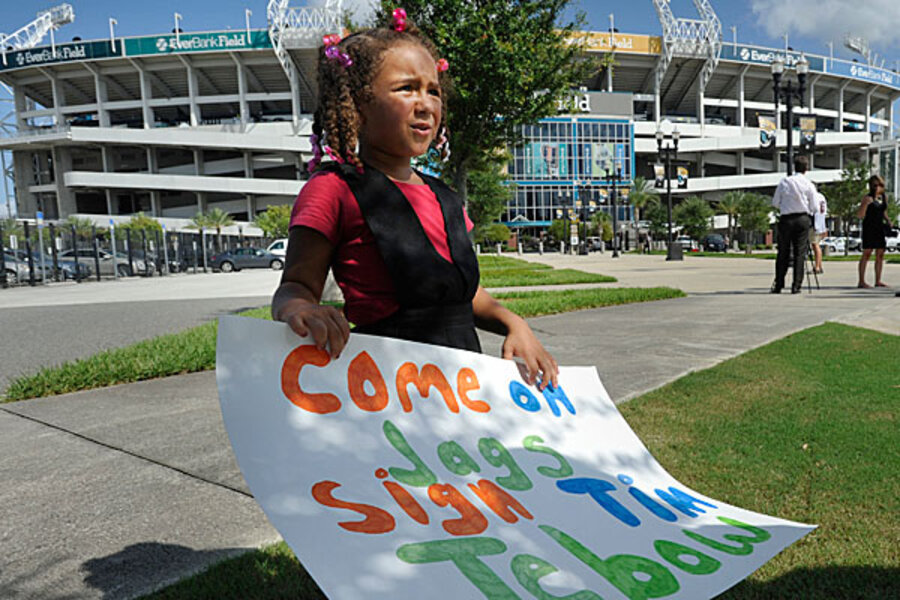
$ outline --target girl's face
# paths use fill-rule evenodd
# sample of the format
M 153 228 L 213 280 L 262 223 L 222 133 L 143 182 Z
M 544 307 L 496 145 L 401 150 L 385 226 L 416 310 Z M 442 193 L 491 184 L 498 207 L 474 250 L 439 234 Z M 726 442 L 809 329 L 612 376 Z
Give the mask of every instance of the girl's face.
M 436 135 L 442 113 L 441 90 L 435 61 L 425 49 L 417 44 L 403 43 L 385 51 L 380 69 L 372 82 L 372 99 L 360 107 L 361 123 L 359 135 L 360 153 L 364 159 L 387 172 L 392 168 L 408 167 L 411 158 L 425 154 Z

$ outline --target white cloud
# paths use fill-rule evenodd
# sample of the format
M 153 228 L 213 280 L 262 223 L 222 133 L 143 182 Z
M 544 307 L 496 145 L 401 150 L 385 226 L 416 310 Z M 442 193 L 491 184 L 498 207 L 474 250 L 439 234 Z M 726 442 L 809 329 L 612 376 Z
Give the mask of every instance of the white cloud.
M 773 37 L 789 34 L 797 34 L 824 42 L 832 40 L 840 44 L 846 34 L 868 38 L 870 47 L 877 49 L 890 48 L 896 45 L 897 32 L 900 28 L 900 3 L 896 0 L 751 0 L 752 10 L 759 24 Z

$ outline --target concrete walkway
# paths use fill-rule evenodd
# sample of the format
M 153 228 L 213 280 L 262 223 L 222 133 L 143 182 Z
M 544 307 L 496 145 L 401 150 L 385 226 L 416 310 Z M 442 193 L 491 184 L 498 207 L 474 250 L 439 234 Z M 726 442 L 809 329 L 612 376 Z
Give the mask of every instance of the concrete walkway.
M 0 598 L 78 599 L 83 598 L 133 598 L 200 570 L 220 559 L 278 538 L 250 495 L 235 464 L 219 411 L 213 373 L 200 373 L 0 406 L 0 552 Z M 827 263 L 822 289 L 811 294 L 767 294 L 774 266 L 772 260 L 687 258 L 683 263 L 666 263 L 662 257 L 625 256 L 614 260 L 607 255 L 586 257 L 528 256 L 558 266 L 612 274 L 627 286 L 669 285 L 690 292 L 688 298 L 584 311 L 532 319 L 531 324 L 562 365 L 596 365 L 614 400 L 621 401 L 790 333 L 828 321 L 839 321 L 900 335 L 900 301 L 891 290 L 856 290 L 854 263 Z M 205 278 L 203 286 L 171 279 L 175 299 L 188 288 L 198 297 L 257 296 L 261 285 L 277 282 L 277 275 L 243 274 Z M 116 289 L 140 311 L 141 294 L 160 300 L 173 299 L 160 287 L 133 289 L 131 282 L 121 282 Z M 16 302 L 62 304 L 50 289 L 21 292 Z M 486 352 L 497 353 L 502 341 L 498 336 L 483 336 Z M 900 284 L 900 267 L 887 264 L 884 280 Z M 85 285 L 78 300 L 90 302 Z

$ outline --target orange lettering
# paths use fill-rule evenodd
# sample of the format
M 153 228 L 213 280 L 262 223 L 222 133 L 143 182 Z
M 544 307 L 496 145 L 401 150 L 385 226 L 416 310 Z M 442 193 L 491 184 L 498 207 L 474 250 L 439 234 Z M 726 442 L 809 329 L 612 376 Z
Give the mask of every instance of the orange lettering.
M 449 533 L 456 536 L 480 534 L 487 528 L 488 524 L 487 520 L 480 511 L 453 486 L 449 484 L 431 484 L 428 489 L 429 498 L 439 506 L 443 507 L 449 505 L 459 513 L 461 518 L 444 520 L 441 525 Z
M 489 412 L 490 408 L 489 403 L 482 401 L 469 399 L 466 393 L 479 389 L 480 385 L 477 377 L 474 371 L 468 368 L 461 368 L 457 377 L 457 389 L 458 395 L 463 404 L 471 410 L 478 412 Z
M 533 519 L 533 515 L 511 495 L 489 480 L 482 479 L 476 484 L 468 484 L 471 490 L 496 514 L 509 523 L 514 523 L 518 521 L 518 517 L 509 509 L 511 508 L 525 519 Z
M 389 399 L 387 388 L 384 380 L 375 362 L 367 352 L 363 351 L 354 358 L 348 368 L 348 385 L 351 398 L 360 409 L 371 412 L 381 411 L 387 406 Z M 374 394 L 370 395 L 365 390 L 365 381 L 371 382 L 374 388 Z
M 299 385 L 300 370 L 309 363 L 320 368 L 330 363 L 330 358 L 327 352 L 312 345 L 302 345 L 292 351 L 287 357 L 284 362 L 281 375 L 282 383 L 282 391 L 291 402 L 302 409 L 319 414 L 326 414 L 338 411 L 341 407 L 341 403 L 336 395 L 328 393 L 322 393 L 312 394 L 304 392 Z
M 429 519 L 427 514 L 418 502 L 407 490 L 397 483 L 389 481 L 384 481 L 383 485 L 399 505 L 412 519 L 421 524 L 429 524 Z
M 316 483 L 312 488 L 312 494 L 315 500 L 321 504 L 329 507 L 350 510 L 366 516 L 365 520 L 353 522 L 338 522 L 339 526 L 350 531 L 371 534 L 387 533 L 395 528 L 395 520 L 391 514 L 377 507 L 365 504 L 348 502 L 334 498 L 332 491 L 342 485 L 328 480 Z
M 430 388 L 435 387 L 443 397 L 446 404 L 450 411 L 454 413 L 459 413 L 459 407 L 451 387 L 440 369 L 435 364 L 427 364 L 423 366 L 420 373 L 414 363 L 408 362 L 401 365 L 396 374 L 396 386 L 404 412 L 411 412 L 413 409 L 407 386 L 413 382 L 422 398 L 427 397 Z

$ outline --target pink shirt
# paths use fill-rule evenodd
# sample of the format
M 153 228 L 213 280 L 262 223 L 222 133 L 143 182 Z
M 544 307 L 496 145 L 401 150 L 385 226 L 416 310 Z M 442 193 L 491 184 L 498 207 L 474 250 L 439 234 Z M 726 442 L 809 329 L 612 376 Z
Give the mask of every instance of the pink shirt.
M 390 275 L 377 247 L 374 237 L 364 220 L 357 202 L 346 182 L 334 172 L 320 171 L 312 176 L 301 190 L 294 204 L 290 225 L 308 227 L 322 233 L 335 248 L 331 265 L 337 282 L 345 298 L 345 314 L 351 323 L 365 325 L 385 318 L 399 309 Z M 442 211 L 434 193 L 428 185 L 394 182 L 412 206 L 428 238 L 440 256 L 452 263 Z M 473 225 L 468 216 L 464 214 L 467 230 L 471 230 Z

